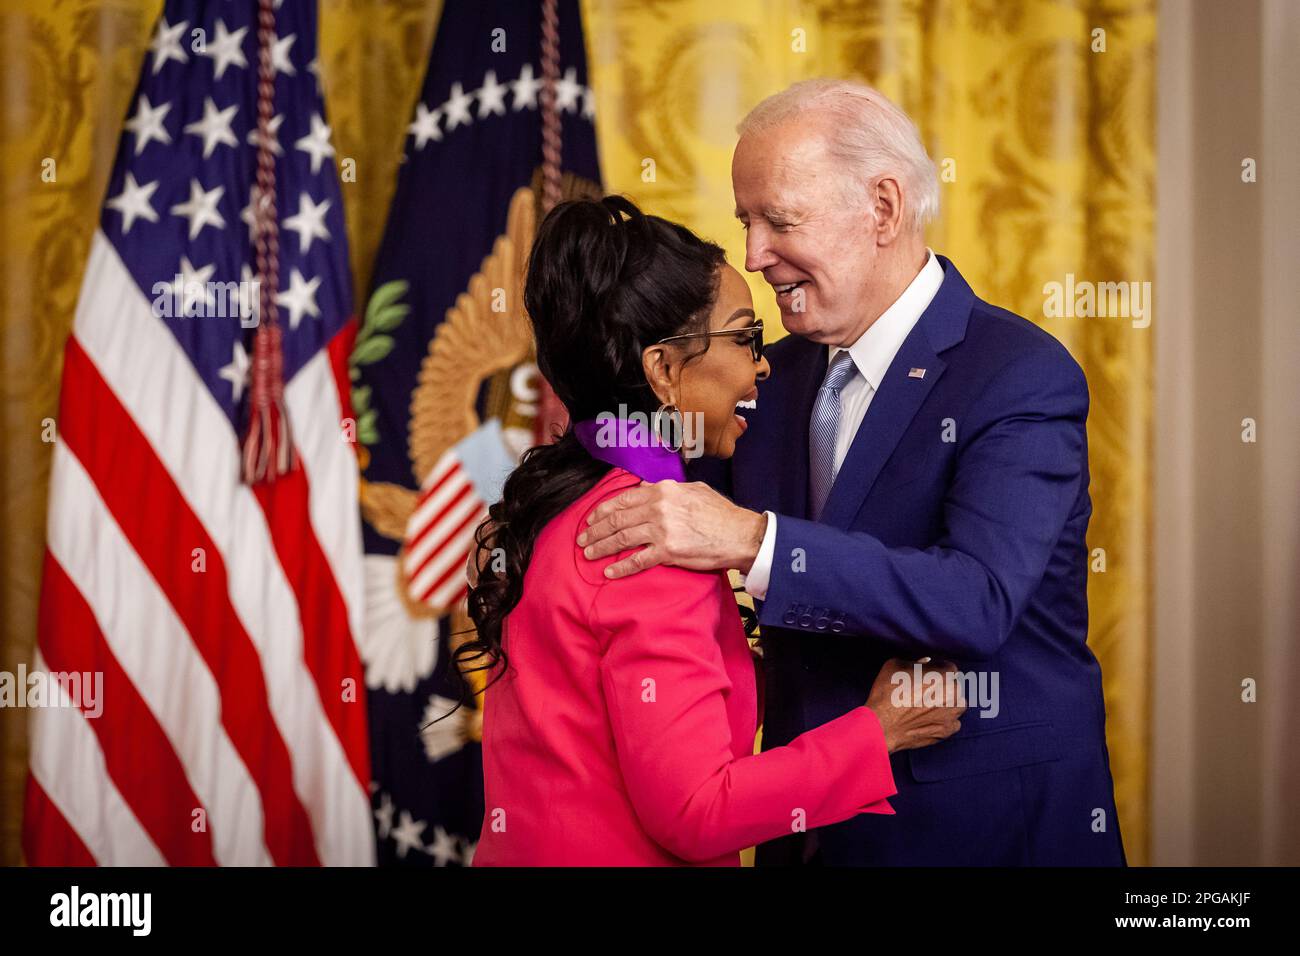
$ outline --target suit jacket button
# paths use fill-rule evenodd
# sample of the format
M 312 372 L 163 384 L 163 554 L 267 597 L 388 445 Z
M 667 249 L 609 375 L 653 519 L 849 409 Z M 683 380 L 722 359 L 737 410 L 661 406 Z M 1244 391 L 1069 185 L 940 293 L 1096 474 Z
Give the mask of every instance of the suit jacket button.
M 794 625 L 796 618 L 796 606 L 792 606 L 786 613 L 783 619 L 783 623 L 790 625 Z
M 813 618 L 811 613 L 806 612 L 801 615 L 798 622 L 800 627 L 807 628 L 811 626 L 813 622 Z

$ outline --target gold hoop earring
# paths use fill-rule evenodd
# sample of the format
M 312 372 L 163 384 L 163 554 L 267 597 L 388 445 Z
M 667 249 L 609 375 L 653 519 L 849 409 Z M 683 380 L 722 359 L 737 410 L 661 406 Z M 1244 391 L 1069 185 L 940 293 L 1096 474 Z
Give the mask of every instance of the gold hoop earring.
M 685 440 L 684 433 L 684 420 L 681 412 L 675 403 L 669 402 L 660 406 L 653 415 L 652 422 L 652 428 L 666 447 L 674 453 L 680 452 Z M 663 422 L 666 415 L 669 423 L 668 427 L 669 435 L 665 435 Z M 675 447 L 672 438 L 673 432 L 677 437 L 677 443 Z

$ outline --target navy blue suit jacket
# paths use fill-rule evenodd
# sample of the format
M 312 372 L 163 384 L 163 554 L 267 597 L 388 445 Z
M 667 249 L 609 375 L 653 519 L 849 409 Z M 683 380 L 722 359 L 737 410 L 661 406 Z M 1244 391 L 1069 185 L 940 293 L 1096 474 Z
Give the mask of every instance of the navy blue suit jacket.
M 978 299 L 950 261 L 939 256 L 946 275 L 936 296 L 906 339 L 874 396 L 818 521 L 808 519 L 808 428 L 813 402 L 827 367 L 827 347 L 791 335 L 769 348 L 772 376 L 760 385 L 757 409 L 730 462 L 694 463 L 692 475 L 709 481 L 744 507 L 778 514 L 774 559 L 766 599 L 760 605 L 766 689 L 763 748 L 777 746 L 864 703 L 882 662 L 893 656 L 945 658 L 966 672 L 997 674 L 998 714 L 986 719 L 972 700 L 957 734 L 937 745 L 893 754 L 896 816 L 865 814 L 815 832 L 820 861 L 835 865 L 1116 865 L 1124 862 L 1106 745 L 1100 667 L 1086 644 L 1088 554 L 1084 539 L 1091 511 L 1085 425 L 1089 399 L 1085 376 L 1065 348 L 1033 323 Z M 808 844 L 796 835 L 758 848 L 758 864 L 795 863 Z

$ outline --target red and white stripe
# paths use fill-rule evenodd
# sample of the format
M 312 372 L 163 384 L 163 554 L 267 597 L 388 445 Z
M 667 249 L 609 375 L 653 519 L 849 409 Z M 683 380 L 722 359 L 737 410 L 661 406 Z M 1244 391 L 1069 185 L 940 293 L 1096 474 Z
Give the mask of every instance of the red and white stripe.
M 487 516 L 487 508 L 453 450 L 449 450 L 439 460 L 429 475 L 407 526 L 403 565 L 408 581 L 408 591 L 415 600 L 439 609 L 447 609 L 465 595 L 467 586 L 464 570 L 474 544 L 474 534 L 477 527 Z
M 363 671 L 353 637 L 360 629 L 362 573 L 355 462 L 344 438 L 337 381 L 324 350 L 287 387 L 301 468 L 274 484 L 253 489 L 239 482 L 239 438 L 170 331 L 158 320 L 112 245 L 97 231 L 66 352 L 39 636 L 41 659 L 53 671 L 95 671 L 104 673 L 104 713 L 94 719 L 73 708 L 34 710 L 24 841 L 28 863 L 370 865 L 374 862 Z

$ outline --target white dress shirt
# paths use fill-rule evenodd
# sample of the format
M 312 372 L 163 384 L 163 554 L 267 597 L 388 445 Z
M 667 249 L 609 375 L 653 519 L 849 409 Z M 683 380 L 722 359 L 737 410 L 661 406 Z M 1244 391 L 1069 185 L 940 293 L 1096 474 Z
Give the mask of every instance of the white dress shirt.
M 848 349 L 858 373 L 845 384 L 840 393 L 841 411 L 834 454 L 835 470 L 837 475 L 875 394 L 901 346 L 937 293 L 944 278 L 943 269 L 931 250 L 927 249 L 927 261 L 918 274 L 895 301 Z M 776 535 L 776 515 L 766 511 L 767 521 L 764 537 L 758 554 L 744 582 L 745 590 L 756 599 L 765 598 L 770 578 Z M 829 345 L 828 363 L 843 349 Z

